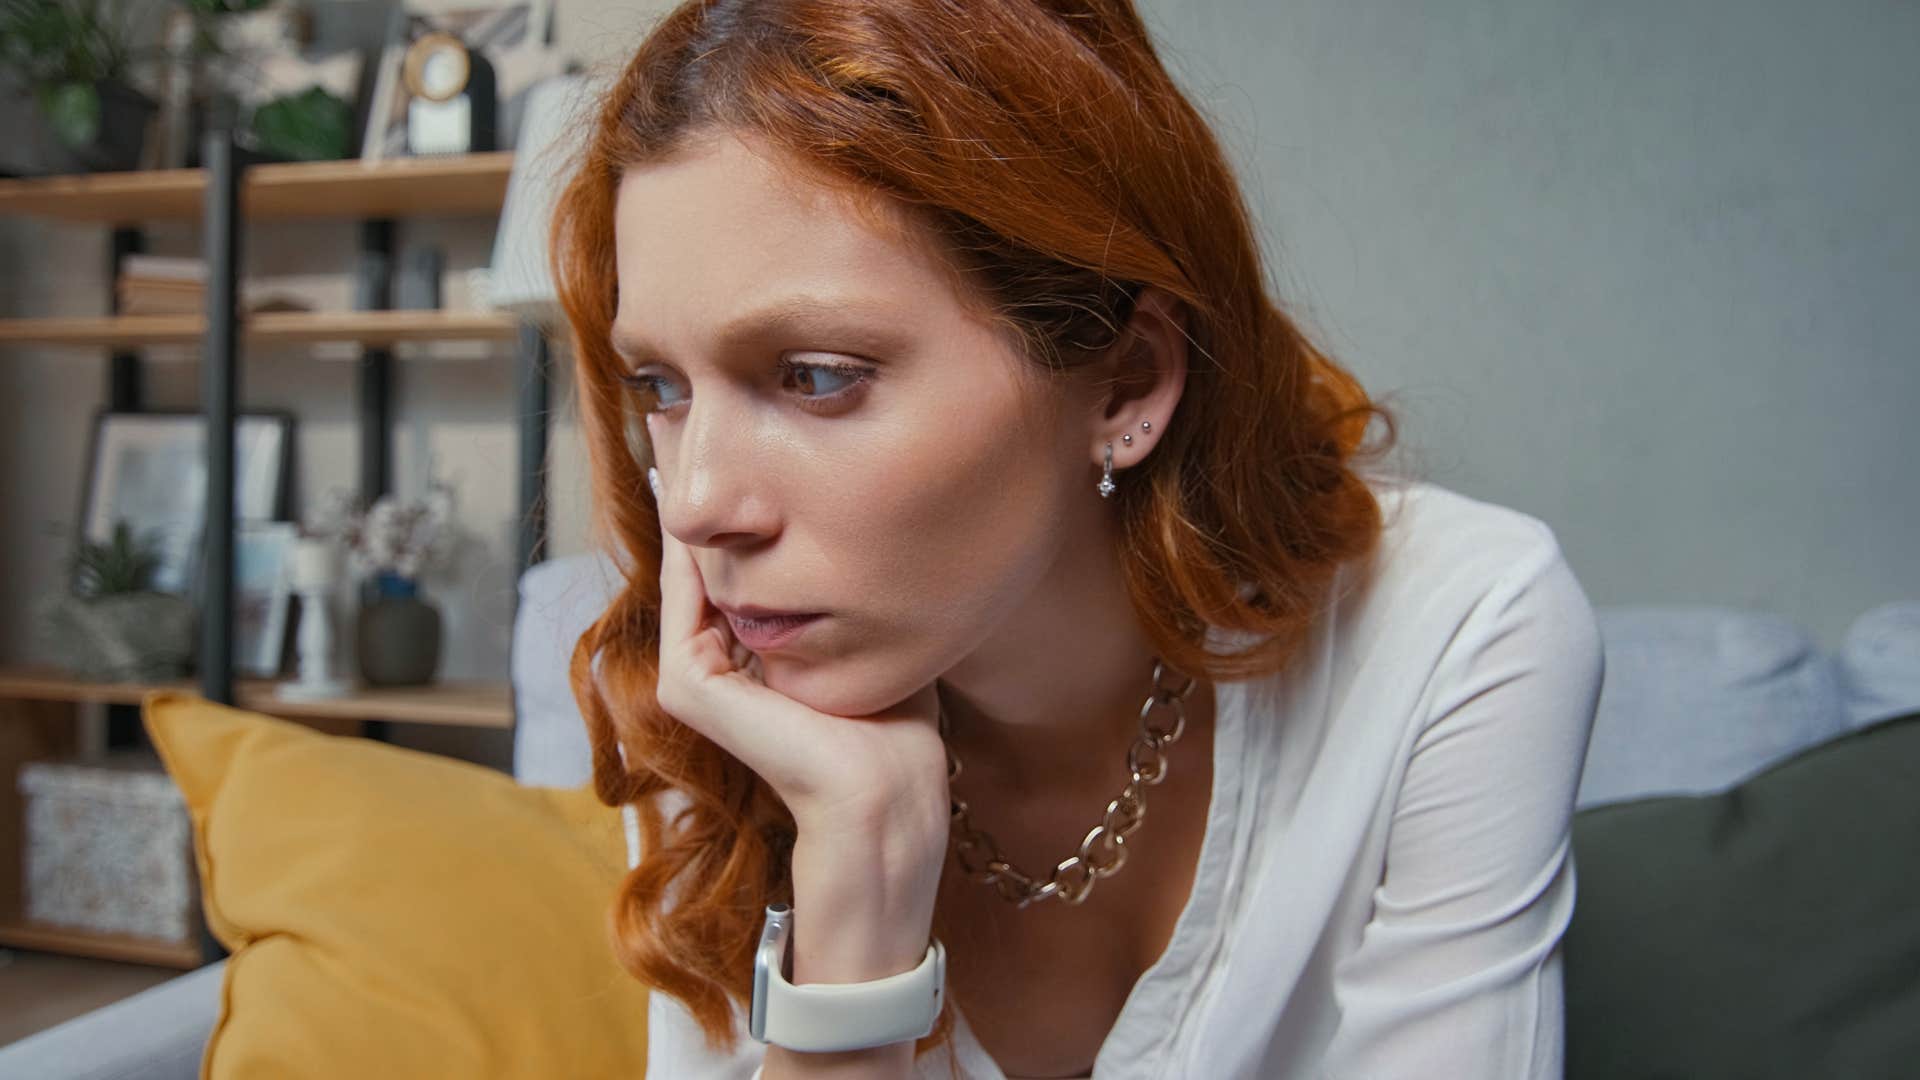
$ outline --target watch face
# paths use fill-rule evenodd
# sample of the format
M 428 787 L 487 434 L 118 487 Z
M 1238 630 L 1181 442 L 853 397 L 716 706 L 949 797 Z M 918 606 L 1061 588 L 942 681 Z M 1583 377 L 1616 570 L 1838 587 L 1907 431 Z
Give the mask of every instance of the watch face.
M 471 62 L 467 48 L 459 38 L 449 33 L 439 31 L 424 35 L 412 44 L 404 57 L 403 74 L 409 92 L 417 97 L 436 102 L 445 102 L 456 96 L 466 88 L 471 72 Z

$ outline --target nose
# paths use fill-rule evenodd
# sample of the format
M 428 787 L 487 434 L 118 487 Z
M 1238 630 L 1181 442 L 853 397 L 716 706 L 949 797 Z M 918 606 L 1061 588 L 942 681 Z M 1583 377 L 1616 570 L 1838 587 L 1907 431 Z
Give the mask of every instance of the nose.
M 667 434 L 665 425 L 650 425 L 660 489 L 656 495 L 662 527 L 690 547 L 738 547 L 763 541 L 774 533 L 774 509 L 768 499 L 770 478 L 749 426 L 738 416 L 722 416 L 722 410 L 704 410 L 696 403 L 683 421 Z

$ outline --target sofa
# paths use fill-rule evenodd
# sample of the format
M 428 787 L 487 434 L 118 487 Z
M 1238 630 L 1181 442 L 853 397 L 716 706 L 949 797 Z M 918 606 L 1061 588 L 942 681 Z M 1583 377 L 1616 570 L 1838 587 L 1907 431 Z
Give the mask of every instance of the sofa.
M 1876 607 L 1856 620 L 1837 653 L 1825 654 L 1792 621 L 1766 613 L 1702 606 L 1640 606 L 1597 609 L 1607 655 L 1606 675 L 1578 801 L 1583 812 L 1651 797 L 1717 792 L 1813 747 L 1897 714 L 1920 710 L 1920 602 Z M 510 670 L 517 713 L 513 752 L 513 778 L 524 785 L 571 787 L 586 783 L 590 773 L 588 745 L 566 676 L 571 644 L 604 606 L 620 577 L 606 555 L 588 554 L 555 559 L 529 569 L 520 580 Z M 201 1052 L 219 1012 L 224 961 L 197 970 L 0 1049 L 0 1077 L 34 1077 L 43 1080 L 191 1080 L 199 1075 Z

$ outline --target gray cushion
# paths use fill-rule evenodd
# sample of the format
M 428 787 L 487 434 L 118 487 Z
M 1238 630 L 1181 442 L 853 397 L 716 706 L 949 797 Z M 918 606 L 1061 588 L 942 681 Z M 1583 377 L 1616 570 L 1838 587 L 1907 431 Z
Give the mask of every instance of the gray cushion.
M 591 779 L 591 754 L 585 729 L 568 673 L 575 643 L 625 583 L 614 559 L 598 551 L 552 559 L 530 568 L 521 576 L 511 655 L 511 669 L 516 711 L 514 775 L 522 785 L 578 787 Z
M 1647 606 L 1597 608 L 1606 656 L 1606 671 L 1578 799 L 1580 808 L 1655 794 L 1701 793 L 1720 790 L 1801 749 L 1824 741 L 1847 728 L 1835 665 L 1794 622 L 1771 614 L 1713 606 Z

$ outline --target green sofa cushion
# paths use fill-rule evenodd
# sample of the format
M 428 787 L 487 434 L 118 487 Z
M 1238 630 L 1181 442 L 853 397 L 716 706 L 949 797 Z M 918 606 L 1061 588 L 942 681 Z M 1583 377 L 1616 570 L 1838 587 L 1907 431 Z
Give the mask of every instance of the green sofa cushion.
M 1652 798 L 1582 810 L 1573 825 L 1578 902 L 1565 941 L 1567 1078 L 1576 1080 L 1920 1077 L 1920 713 L 1890 718 L 1802 752 L 1727 791 L 1711 795 Z

